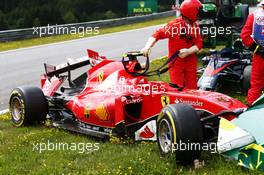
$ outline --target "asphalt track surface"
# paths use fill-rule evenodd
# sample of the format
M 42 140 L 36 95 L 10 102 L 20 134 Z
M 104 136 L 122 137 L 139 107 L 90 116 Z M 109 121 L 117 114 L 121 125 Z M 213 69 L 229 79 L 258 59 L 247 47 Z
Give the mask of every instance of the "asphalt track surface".
M 8 101 L 10 93 L 14 87 L 25 85 L 31 85 L 40 86 L 40 76 L 44 71 L 43 63 L 55 65 L 65 62 L 67 58 L 75 58 L 86 57 L 86 48 L 92 49 L 107 57 L 112 59 L 121 60 L 121 55 L 126 52 L 140 50 L 145 44 L 148 38 L 159 26 L 154 26 L 145 28 L 97 36 L 93 37 L 80 39 L 53 44 L 14 50 L 4 52 L 0 52 L 0 110 L 5 110 L 8 106 Z M 167 43 L 165 40 L 157 43 L 156 45 L 152 50 L 150 57 L 153 59 L 167 54 Z
M 80 39 L 58 43 L 50 44 L 27 48 L 0 52 L 0 111 L 6 109 L 8 106 L 9 95 L 13 88 L 23 85 L 31 85 L 40 86 L 40 76 L 44 71 L 43 63 L 47 63 L 55 65 L 65 62 L 67 58 L 76 58 L 85 57 L 87 48 L 95 50 L 108 58 L 119 60 L 121 60 L 121 55 L 126 52 L 140 50 L 145 44 L 148 38 L 155 30 L 162 26 L 154 26 L 133 30 L 103 35 L 87 38 Z M 152 50 L 150 57 L 151 59 L 166 55 L 167 53 L 167 42 L 164 40 L 158 42 Z M 256 7 L 250 9 L 251 13 Z

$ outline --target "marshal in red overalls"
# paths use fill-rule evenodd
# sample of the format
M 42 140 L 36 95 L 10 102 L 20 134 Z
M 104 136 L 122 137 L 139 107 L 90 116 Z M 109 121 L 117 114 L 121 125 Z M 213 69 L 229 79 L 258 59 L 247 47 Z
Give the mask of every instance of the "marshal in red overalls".
M 264 1 L 263 1 L 259 4 L 263 7 L 256 10 L 256 11 L 249 15 L 245 25 L 244 26 L 241 33 L 241 37 L 244 44 L 245 45 L 254 53 L 252 67 L 251 80 L 250 84 L 251 86 L 248 92 L 248 95 L 247 100 L 249 105 L 252 105 L 253 102 L 259 98 L 264 87 Z
M 199 25 L 193 24 L 191 27 L 190 24 L 186 24 L 185 20 L 181 17 L 178 18 L 170 22 L 164 27 L 158 30 L 152 35 L 157 41 L 161 39 L 168 39 L 168 48 L 169 52 L 168 57 L 172 56 L 176 51 L 180 51 L 182 49 L 189 48 L 195 45 L 200 49 L 202 48 L 202 41 L 201 37 L 199 33 L 188 34 L 184 34 L 174 35 L 172 34 L 178 32 L 174 30 L 184 28 L 193 27 L 194 30 Z M 188 89 L 197 89 L 197 58 L 195 54 L 193 53 L 184 58 L 178 58 L 173 64 L 170 70 L 169 71 L 171 81 L 173 84 L 177 84 L 178 86 L 187 88 Z
M 150 49 L 158 40 L 163 39 L 168 39 L 168 48 L 169 52 L 168 57 L 172 56 L 176 51 L 180 51 L 179 58 L 178 57 L 169 70 L 171 82 L 181 87 L 189 89 L 197 89 L 197 58 L 195 53 L 201 49 L 203 45 L 202 39 L 199 31 L 199 27 L 196 23 L 197 17 L 202 7 L 202 5 L 199 0 L 186 0 L 181 4 L 180 11 L 182 16 L 171 21 L 166 25 L 156 31 L 148 41 L 145 47 L 141 50 L 143 53 L 145 55 L 149 53 Z

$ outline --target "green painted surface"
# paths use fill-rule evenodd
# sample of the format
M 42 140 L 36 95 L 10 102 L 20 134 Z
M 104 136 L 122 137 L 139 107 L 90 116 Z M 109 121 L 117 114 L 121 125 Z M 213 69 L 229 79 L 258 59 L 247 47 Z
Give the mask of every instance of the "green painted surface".
M 157 0 L 128 0 L 128 15 L 139 15 L 155 13 L 157 12 Z
M 235 159 L 238 160 L 238 165 L 243 166 L 250 169 L 264 171 L 264 95 L 262 95 L 255 103 L 252 107 L 242 114 L 237 118 L 232 121 L 235 125 L 243 129 L 249 133 L 255 138 L 256 142 L 239 149 L 234 149 L 223 154 L 224 155 Z
M 216 12 L 217 10 L 217 8 L 215 4 L 203 4 L 203 10 L 207 12 Z
M 232 121 L 235 125 L 245 130 L 255 137 L 256 140 L 258 144 L 263 144 L 264 142 L 264 93 L 254 104 L 253 106 L 248 109 L 237 118 Z
M 238 160 L 238 157 L 240 148 L 236 149 L 234 149 L 223 153 L 224 156 L 231 157 L 233 159 Z
M 237 126 L 243 129 L 249 133 L 253 136 L 254 136 L 257 142 L 257 143 L 261 144 L 264 143 L 264 108 L 257 108 L 259 109 L 250 110 L 246 111 L 246 112 L 239 116 L 239 118 L 233 120 L 232 123 L 233 123 Z
M 240 155 L 239 153 L 238 159 L 239 163 L 238 164 L 245 167 L 253 170 L 257 170 L 264 171 L 264 144 L 262 145 L 260 145 L 252 144 L 240 150 Z
M 262 108 L 264 108 L 264 93 L 260 98 L 255 101 L 253 105 L 250 109 L 251 110 Z
M 242 4 L 237 4 L 235 7 L 235 17 L 242 17 Z

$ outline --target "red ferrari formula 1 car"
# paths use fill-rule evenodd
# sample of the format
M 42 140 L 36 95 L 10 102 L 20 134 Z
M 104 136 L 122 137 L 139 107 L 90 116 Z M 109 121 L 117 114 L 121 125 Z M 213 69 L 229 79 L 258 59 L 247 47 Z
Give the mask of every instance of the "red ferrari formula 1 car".
M 67 63 L 57 66 L 53 66 L 45 64 L 46 73 L 41 76 L 41 88 L 29 86 L 22 86 L 14 89 L 10 97 L 10 111 L 12 120 L 15 126 L 29 125 L 34 122 L 45 120 L 47 117 L 52 120 L 53 126 L 93 136 L 104 138 L 112 135 L 129 137 L 138 140 L 157 140 L 161 153 L 165 154 L 170 152 L 172 148 L 172 139 L 175 145 L 179 141 L 193 142 L 198 143 L 216 141 L 217 139 L 219 124 L 219 116 L 231 120 L 242 112 L 246 106 L 239 101 L 225 95 L 215 92 L 210 92 L 199 90 L 193 90 L 181 89 L 175 85 L 162 82 L 148 81 L 147 77 L 156 73 L 162 73 L 164 69 L 149 71 L 149 58 L 147 57 L 144 66 L 139 62 L 137 58 L 143 55 L 138 52 L 131 52 L 123 55 L 122 61 L 110 60 L 102 57 L 96 52 L 88 49 L 88 58 L 68 61 Z M 199 152 L 195 151 L 182 152 L 182 151 L 177 153 L 177 160 L 184 161 L 189 161 L 199 156 Z M 92 66 L 89 70 L 72 80 L 71 71 L 88 65 Z

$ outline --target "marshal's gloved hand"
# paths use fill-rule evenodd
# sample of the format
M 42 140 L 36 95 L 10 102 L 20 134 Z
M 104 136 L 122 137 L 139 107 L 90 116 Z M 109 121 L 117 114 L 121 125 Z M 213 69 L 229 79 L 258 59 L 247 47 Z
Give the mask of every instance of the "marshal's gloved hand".
M 180 50 L 179 55 L 180 58 L 184 58 L 195 53 L 199 51 L 199 48 L 195 45 L 189 48 L 184 48 Z
M 142 52 L 144 56 L 146 56 L 150 54 L 151 49 L 157 41 L 156 38 L 152 37 L 150 37 L 147 42 L 144 48 L 141 49 L 141 54 Z
M 254 42 L 249 48 L 249 50 L 253 52 L 254 54 L 258 54 L 259 55 L 263 58 L 264 58 L 264 47 L 260 45 L 258 45 L 258 44 Z
M 145 56 L 149 55 L 151 51 L 151 47 L 144 46 L 146 47 L 142 48 L 140 52 L 143 53 L 144 57 Z

